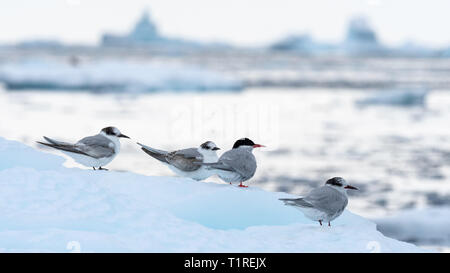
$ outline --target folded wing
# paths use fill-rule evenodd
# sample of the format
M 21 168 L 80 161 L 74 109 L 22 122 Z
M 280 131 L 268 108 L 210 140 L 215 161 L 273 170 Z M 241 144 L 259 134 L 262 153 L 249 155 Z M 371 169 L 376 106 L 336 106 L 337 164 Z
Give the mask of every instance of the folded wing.
M 99 135 L 92 136 L 86 137 L 77 142 L 75 145 L 79 150 L 87 154 L 92 157 L 96 158 L 100 158 L 109 157 L 113 156 L 115 152 L 115 144 L 111 140 L 104 136 L 99 134 Z
M 166 158 L 167 162 L 173 166 L 183 171 L 188 172 L 194 171 L 199 169 L 203 160 L 203 155 L 198 152 L 196 148 L 189 148 L 169 153 Z
M 303 199 L 312 205 L 317 209 L 329 214 L 333 214 L 338 211 L 342 211 L 348 204 L 348 200 L 346 196 L 340 192 L 328 186 L 323 186 L 313 190 L 308 196 Z
M 302 198 L 298 198 L 292 199 L 287 198 L 285 199 L 278 199 L 282 201 L 283 201 L 285 205 L 301 207 L 307 208 L 311 208 L 314 207 L 313 205 L 306 201 Z
M 247 152 L 236 149 L 232 149 L 224 153 L 216 163 L 202 163 L 208 167 L 222 171 L 228 171 L 238 173 L 242 178 L 242 180 L 246 180 L 252 177 L 257 169 L 256 162 L 254 155 L 250 152 Z

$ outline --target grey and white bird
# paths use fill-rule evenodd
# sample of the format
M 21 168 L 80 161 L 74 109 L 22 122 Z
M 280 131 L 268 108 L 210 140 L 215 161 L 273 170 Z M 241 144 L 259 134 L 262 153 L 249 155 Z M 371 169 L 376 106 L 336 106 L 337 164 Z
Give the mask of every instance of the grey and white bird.
M 340 216 L 348 204 L 347 190 L 359 190 L 355 187 L 350 185 L 341 177 L 335 177 L 326 181 L 325 185 L 313 190 L 305 197 L 293 199 L 285 198 L 287 199 L 278 199 L 285 203 L 285 205 L 292 206 L 303 212 L 306 217 L 314 221 L 318 221 L 322 226 L 322 222 L 325 221 L 331 226 L 330 222 Z
M 210 163 L 217 162 L 218 158 L 217 154 L 217 150 L 220 150 L 215 143 L 211 141 L 206 141 L 197 148 L 189 148 L 170 152 L 152 148 L 143 144 L 137 143 L 145 153 L 167 165 L 170 169 L 178 175 L 184 177 L 188 177 L 198 181 L 203 180 L 214 174 L 213 172 L 209 170 L 204 166 L 200 165 L 203 163 Z
M 236 182 L 240 182 L 239 187 L 249 187 L 242 184 L 253 177 L 256 171 L 257 167 L 256 159 L 252 152 L 254 148 L 265 147 L 264 145 L 256 144 L 251 140 L 247 138 L 241 138 L 234 143 L 233 148 L 222 155 L 216 163 L 202 164 L 212 170 L 223 180 L 230 183 Z
M 101 130 L 99 134 L 92 136 L 85 137 L 74 144 L 55 140 L 44 136 L 44 138 L 48 143 L 37 141 L 37 143 L 54 148 L 61 151 L 72 158 L 77 162 L 85 166 L 100 170 L 108 170 L 103 167 L 112 161 L 120 151 L 120 143 L 119 138 L 130 138 L 123 134 L 115 127 L 106 127 Z

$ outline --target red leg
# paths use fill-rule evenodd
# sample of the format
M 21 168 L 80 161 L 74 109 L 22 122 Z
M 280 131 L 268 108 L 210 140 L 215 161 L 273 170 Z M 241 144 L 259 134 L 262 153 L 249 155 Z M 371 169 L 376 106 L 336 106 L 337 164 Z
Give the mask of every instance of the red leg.
M 241 181 L 239 187 L 242 187 L 247 188 L 248 186 L 243 185 Z

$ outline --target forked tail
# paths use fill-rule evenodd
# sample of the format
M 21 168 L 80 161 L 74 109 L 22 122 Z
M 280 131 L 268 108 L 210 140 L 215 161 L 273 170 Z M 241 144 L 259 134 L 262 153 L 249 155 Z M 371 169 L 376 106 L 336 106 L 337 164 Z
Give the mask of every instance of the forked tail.
M 164 163 L 168 163 L 166 159 L 166 157 L 168 154 L 168 152 L 166 151 L 155 149 L 145 145 L 138 143 L 136 144 L 140 145 L 142 150 L 149 155 L 154 158 Z
M 57 141 L 44 136 L 44 139 L 48 141 L 50 143 L 40 142 L 42 141 L 37 141 L 37 143 L 60 150 L 84 155 L 89 156 L 88 154 L 78 149 L 72 144 L 64 142 Z

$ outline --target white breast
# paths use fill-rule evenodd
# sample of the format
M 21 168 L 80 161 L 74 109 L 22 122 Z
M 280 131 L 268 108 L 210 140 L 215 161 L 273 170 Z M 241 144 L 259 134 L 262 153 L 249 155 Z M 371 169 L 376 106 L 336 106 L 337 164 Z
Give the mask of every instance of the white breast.
M 203 180 L 215 174 L 210 170 L 208 170 L 204 167 L 203 166 L 198 169 L 194 171 L 188 172 L 181 171 L 181 170 L 171 165 L 167 164 L 167 165 L 172 171 L 178 175 L 183 177 L 187 177 L 198 181 Z
M 328 221 L 328 217 L 327 214 L 322 211 L 313 208 L 295 207 L 298 209 L 303 212 L 304 215 L 308 218 L 314 221 L 325 220 L 323 221 Z
M 74 161 L 87 167 L 96 167 L 94 168 L 102 167 L 106 165 L 112 161 L 116 155 L 112 155 L 114 156 L 108 158 L 108 157 L 96 159 L 92 157 L 87 156 L 80 154 L 63 151 L 64 153 L 74 159 Z

